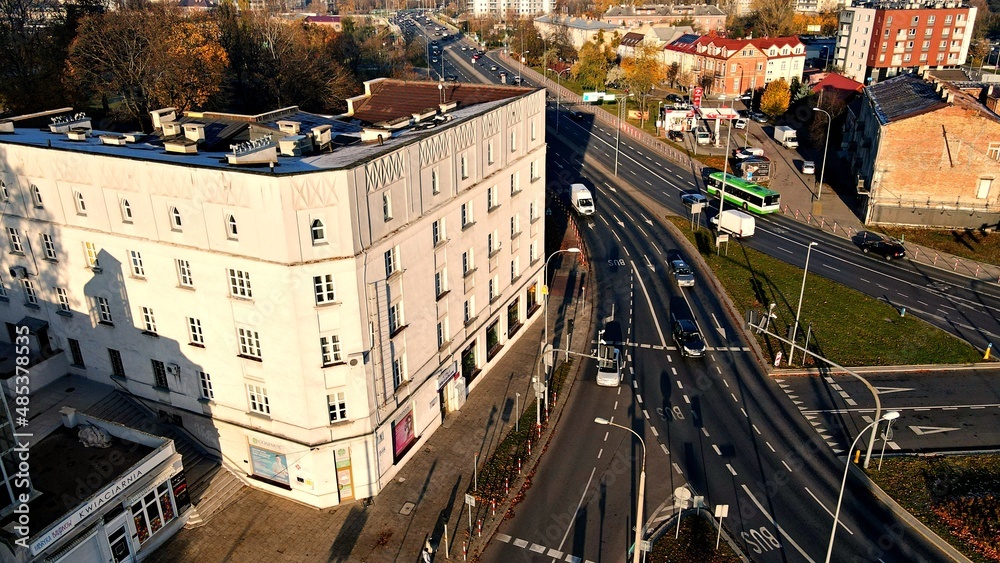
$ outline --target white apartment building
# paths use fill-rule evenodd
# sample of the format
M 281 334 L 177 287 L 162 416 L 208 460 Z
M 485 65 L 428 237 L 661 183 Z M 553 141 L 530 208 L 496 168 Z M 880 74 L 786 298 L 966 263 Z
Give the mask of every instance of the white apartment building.
M 0 121 L 0 195 L 6 250 L 1 257 L 0 317 L 10 326 L 30 324 L 35 339 L 33 388 L 69 372 L 114 385 L 182 426 L 251 485 L 319 508 L 375 495 L 441 423 L 444 412 L 458 409 L 528 320 L 538 318 L 544 246 L 545 150 L 544 91 L 524 88 L 379 79 L 365 83 L 365 93 L 348 100 L 349 113 L 334 119 L 287 108 L 256 116 L 190 112 L 179 116 L 170 108 L 153 112 L 154 135 L 97 133 L 84 115 L 58 117 L 39 126 L 31 121 Z
M 467 8 L 474 16 L 497 15 L 503 16 L 511 12 L 513 12 L 520 16 L 530 16 L 540 14 L 548 14 L 552 13 L 554 6 L 553 0 L 469 0 L 467 4 Z

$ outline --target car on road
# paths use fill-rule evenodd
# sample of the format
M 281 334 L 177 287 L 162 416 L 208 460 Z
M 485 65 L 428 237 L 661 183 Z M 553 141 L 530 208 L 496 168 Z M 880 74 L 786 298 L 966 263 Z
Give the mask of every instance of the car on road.
M 579 120 L 577 121 L 583 120 L 585 116 L 584 113 L 578 110 L 575 110 L 571 112 L 571 117 L 575 120 Z
M 665 98 L 665 100 L 675 104 L 683 102 L 683 98 L 680 96 L 676 94 L 668 94 Z
M 803 161 L 801 164 L 801 174 L 814 175 L 815 173 L 815 163 L 812 161 Z
M 680 200 L 686 207 L 690 208 L 694 205 L 699 203 L 704 205 L 709 203 L 710 199 L 699 191 L 691 191 L 682 193 Z
M 463 51 L 467 51 L 468 48 L 466 46 L 462 46 L 461 49 Z
M 734 127 L 741 130 L 746 128 L 748 124 L 748 120 L 745 118 L 739 117 L 741 118 L 737 118 L 734 122 Z
M 667 136 L 668 140 L 680 143 L 684 142 L 683 132 L 675 130 L 671 130 L 667 132 Z
M 522 81 L 522 78 L 519 76 L 515 76 L 513 79 L 513 83 L 517 85 L 520 85 Z
M 458 78 L 457 76 L 453 74 L 450 74 L 446 76 L 446 80 L 454 82 L 458 80 Z
M 756 122 L 761 123 L 767 123 L 767 116 L 761 112 L 751 111 L 749 115 L 750 119 Z
M 695 284 L 695 278 L 693 272 L 678 250 L 669 250 L 667 256 L 667 260 L 669 264 L 671 274 L 676 284 L 680 287 L 693 287 Z
M 472 57 L 472 61 L 474 62 L 479 60 L 480 59 L 480 55 L 476 54 L 475 53 Z
M 899 241 L 890 237 L 882 237 L 866 231 L 859 245 L 863 253 L 868 254 L 875 254 L 882 257 L 886 260 L 900 259 L 905 257 L 905 249 Z
M 741 160 L 751 158 L 764 156 L 764 152 L 762 148 L 756 147 L 743 147 L 745 148 L 738 149 L 734 151 L 734 157 Z
M 498 67 L 495 65 L 491 65 L 490 70 L 494 72 L 498 70 Z
M 432 58 L 431 60 L 432 64 L 436 64 L 439 63 L 439 59 L 437 58 Z

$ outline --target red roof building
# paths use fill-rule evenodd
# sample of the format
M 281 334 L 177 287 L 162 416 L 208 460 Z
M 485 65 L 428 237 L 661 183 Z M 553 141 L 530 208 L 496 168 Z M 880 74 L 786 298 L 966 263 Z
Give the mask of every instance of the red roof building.
M 708 88 L 711 95 L 737 96 L 751 88 L 759 88 L 778 78 L 785 78 L 789 83 L 794 79 L 801 80 L 805 61 L 805 46 L 795 37 L 751 39 L 733 39 L 710 35 L 700 37 L 685 35 L 664 47 L 664 60 L 667 65 L 677 63 L 681 72 L 692 72 L 696 84 L 702 84 L 703 77 L 712 77 L 712 83 Z

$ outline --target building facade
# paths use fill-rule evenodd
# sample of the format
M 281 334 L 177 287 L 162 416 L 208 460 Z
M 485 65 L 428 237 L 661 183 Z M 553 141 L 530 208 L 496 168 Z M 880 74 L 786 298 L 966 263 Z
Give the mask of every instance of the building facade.
M 836 64 L 848 78 L 867 84 L 911 71 L 955 67 L 965 63 L 971 43 L 977 8 L 950 1 L 903 4 L 878 1 L 845 7 L 839 14 L 837 42 L 835 52 Z
M 526 322 L 538 316 L 544 244 L 545 164 L 544 91 L 522 88 L 377 80 L 365 84 L 365 94 L 348 100 L 349 114 L 333 119 L 288 108 L 257 116 L 199 113 L 178 116 L 170 109 L 153 112 L 154 136 L 94 133 L 86 116 L 59 116 L 45 129 L 0 124 L 0 194 L 8 251 L 2 256 L 2 318 L 11 323 L 29 314 L 47 319 L 52 348 L 75 354 L 68 371 L 118 386 L 176 421 L 253 486 L 321 508 L 376 495 L 450 411 L 458 409 Z
M 504 16 L 509 13 L 513 12 L 521 16 L 531 16 L 541 14 L 548 14 L 552 13 L 554 5 L 553 0 L 469 0 L 467 4 L 467 8 L 473 15 L 478 16 L 493 15 Z
M 587 42 L 596 41 L 603 35 L 605 44 L 611 42 L 616 32 L 623 31 L 619 25 L 586 18 L 551 15 L 536 17 L 533 22 L 541 35 L 547 40 L 564 31 L 571 45 L 578 50 Z
M 848 106 L 842 150 L 857 181 L 858 190 L 865 198 L 864 223 L 963 228 L 997 229 L 1000 219 L 1000 118 L 985 107 L 974 97 L 945 82 L 928 80 L 915 75 L 903 75 L 866 87 L 863 96 Z
M 667 24 L 674 25 L 681 22 L 693 22 L 692 26 L 697 30 L 704 33 L 725 31 L 726 13 L 717 6 L 704 4 L 686 5 L 611 6 L 601 18 L 603 22 L 617 25 L 627 29 L 631 29 L 645 25 L 660 24 Z
M 664 47 L 664 63 L 668 66 L 677 63 L 680 73 L 692 72 L 696 84 L 702 84 L 702 79 L 708 77 L 712 82 L 708 93 L 714 96 L 723 95 L 728 97 L 737 96 L 749 90 L 762 87 L 772 80 L 783 78 L 790 83 L 794 79 L 801 80 L 805 61 L 805 46 L 794 37 L 767 39 L 731 39 L 714 36 L 684 36 Z

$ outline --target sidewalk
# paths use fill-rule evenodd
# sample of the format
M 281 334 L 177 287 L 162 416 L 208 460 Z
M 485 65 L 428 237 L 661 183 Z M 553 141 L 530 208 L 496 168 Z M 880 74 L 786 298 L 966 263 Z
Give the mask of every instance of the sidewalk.
M 533 367 L 539 364 L 539 343 L 542 339 L 544 308 L 538 308 L 522 330 L 526 330 L 471 393 L 461 411 L 451 414 L 391 482 L 368 504 L 359 502 L 321 511 L 253 489 L 200 528 L 183 530 L 150 557 L 149 562 L 197 561 L 201 563 L 230 562 L 325 562 L 329 561 L 376 562 L 390 561 L 419 562 L 425 541 L 430 538 L 436 561 L 446 561 L 442 539 L 445 524 L 448 528 L 451 560 L 462 560 L 463 540 L 467 540 L 468 512 L 463 500 L 473 478 L 473 466 L 478 452 L 480 468 L 515 421 L 515 393 L 520 393 L 520 410 L 527 410 L 533 397 L 531 378 Z M 589 283 L 586 262 L 567 254 L 550 265 L 549 337 L 558 339 L 567 320 L 575 319 L 573 333 L 567 336 L 575 349 L 589 345 L 591 304 L 580 297 L 580 283 Z M 482 539 L 474 538 L 469 553 L 470 559 L 485 545 L 523 483 L 511 483 L 511 494 L 493 518 L 487 505 L 475 508 L 471 521 L 484 520 Z M 569 391 L 568 387 L 551 407 L 550 420 L 531 460 L 526 460 L 523 481 L 544 450 Z M 563 249 L 577 245 L 572 224 L 563 237 Z M 576 377 L 569 376 L 567 386 Z

